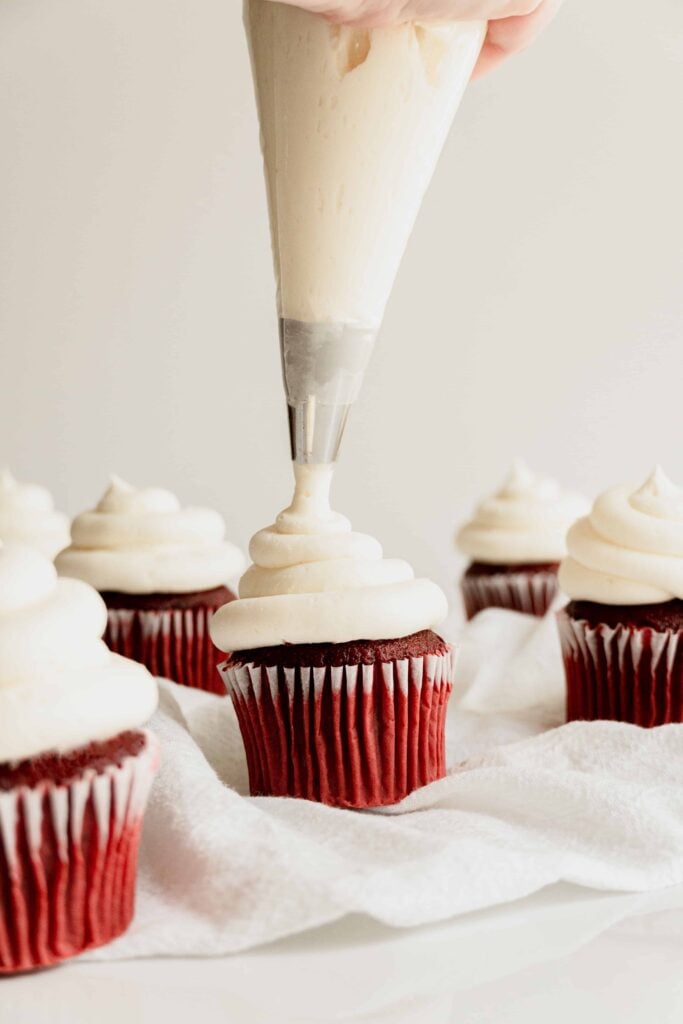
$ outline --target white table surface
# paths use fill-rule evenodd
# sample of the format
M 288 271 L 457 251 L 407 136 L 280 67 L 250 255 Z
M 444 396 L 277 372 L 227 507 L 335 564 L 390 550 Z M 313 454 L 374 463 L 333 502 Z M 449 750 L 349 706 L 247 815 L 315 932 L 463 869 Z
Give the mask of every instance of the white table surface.
M 649 894 L 605 894 L 559 884 L 513 904 L 467 915 L 435 927 L 396 931 L 357 917 L 241 955 L 211 959 L 157 959 L 111 962 L 80 962 L 0 982 L 0 1024 L 193 1024 L 322 1024 L 356 1021 L 372 1024 L 553 1024 L 681 1024 L 683 1010 L 683 886 Z

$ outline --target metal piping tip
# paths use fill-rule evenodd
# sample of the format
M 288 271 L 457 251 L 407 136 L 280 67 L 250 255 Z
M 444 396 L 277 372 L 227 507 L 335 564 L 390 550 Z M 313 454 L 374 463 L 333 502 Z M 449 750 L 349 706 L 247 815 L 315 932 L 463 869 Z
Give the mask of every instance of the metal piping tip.
M 280 322 L 280 340 L 284 381 L 288 407 L 292 460 L 298 463 L 330 463 L 336 460 L 350 409 L 360 389 L 377 333 L 375 329 L 340 323 L 312 323 L 282 318 Z
M 306 403 L 288 406 L 291 453 L 294 462 L 316 464 L 336 462 L 351 404 L 331 406 L 318 403 L 314 395 Z

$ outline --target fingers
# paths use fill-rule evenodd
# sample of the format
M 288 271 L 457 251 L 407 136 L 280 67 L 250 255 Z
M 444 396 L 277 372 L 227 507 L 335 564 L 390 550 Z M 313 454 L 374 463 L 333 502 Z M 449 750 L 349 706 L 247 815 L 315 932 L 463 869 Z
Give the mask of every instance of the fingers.
M 543 0 L 284 0 L 304 9 L 321 14 L 336 22 L 370 27 L 416 20 L 485 20 L 524 16 L 532 14 Z
M 491 70 L 512 54 L 521 51 L 531 44 L 553 18 L 564 0 L 284 0 L 289 3 L 307 10 L 323 15 L 333 22 L 368 27 L 374 27 L 416 20 L 428 21 L 471 20 L 489 20 L 486 39 L 473 77 L 479 77 Z
M 473 78 L 480 77 L 495 68 L 509 56 L 530 46 L 554 17 L 562 6 L 563 0 L 544 0 L 532 13 L 525 16 L 514 16 L 490 22 L 482 51 L 473 74 Z

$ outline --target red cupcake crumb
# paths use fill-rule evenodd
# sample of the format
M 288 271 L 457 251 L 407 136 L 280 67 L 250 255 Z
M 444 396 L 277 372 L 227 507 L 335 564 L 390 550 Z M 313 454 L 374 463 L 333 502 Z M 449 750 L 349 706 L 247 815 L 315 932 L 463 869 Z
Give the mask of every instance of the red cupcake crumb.
M 447 653 L 448 644 L 432 630 L 424 630 L 404 638 L 388 640 L 360 640 L 337 644 L 324 643 L 316 644 L 281 645 L 240 651 L 231 656 L 234 664 L 253 664 L 257 666 L 279 666 L 284 668 L 305 667 L 315 667 L 369 664 Z
M 146 737 L 141 731 L 127 731 L 103 741 L 92 742 L 82 747 L 64 753 L 50 752 L 22 761 L 0 763 L 0 790 L 9 791 L 19 786 L 34 787 L 46 780 L 56 784 L 66 784 L 81 776 L 86 770 L 91 769 L 99 774 L 112 764 L 120 766 L 125 758 L 139 753 L 146 744 Z
M 100 593 L 108 608 L 114 609 L 158 610 L 177 609 L 187 609 L 205 606 L 216 609 L 229 602 L 236 599 L 236 595 L 228 588 L 223 585 L 209 590 L 180 594 L 159 593 L 147 594 L 131 594 L 113 591 L 104 591 Z
M 603 624 L 613 627 L 621 625 L 637 629 L 649 628 L 658 632 L 683 631 L 683 600 L 672 600 L 668 602 L 628 606 L 618 605 L 609 605 L 586 601 L 572 601 L 564 610 L 573 619 L 586 621 L 592 626 Z
M 524 574 L 533 575 L 539 572 L 545 572 L 556 573 L 560 567 L 558 562 L 520 564 L 516 565 L 506 564 L 492 564 L 480 562 L 472 562 L 465 573 L 465 578 L 470 578 L 482 576 L 491 576 L 503 574 Z

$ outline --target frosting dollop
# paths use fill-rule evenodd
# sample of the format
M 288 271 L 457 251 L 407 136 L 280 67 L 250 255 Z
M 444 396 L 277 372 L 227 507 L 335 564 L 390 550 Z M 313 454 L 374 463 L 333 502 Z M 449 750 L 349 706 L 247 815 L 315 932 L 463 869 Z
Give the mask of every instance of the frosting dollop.
M 70 540 L 69 522 L 68 517 L 55 509 L 53 498 L 48 490 L 36 484 L 18 482 L 8 469 L 0 470 L 0 541 L 17 541 L 29 544 L 43 553 L 46 557 L 53 559 L 57 553 L 68 545 Z
M 631 605 L 657 603 L 683 598 L 683 489 L 673 484 L 661 468 L 657 467 L 642 486 L 621 485 L 611 488 L 597 498 L 589 515 L 579 520 L 568 534 L 568 556 L 561 565 L 559 578 L 561 587 L 570 598 L 614 605 Z
M 292 504 L 277 517 L 276 523 L 254 535 L 249 548 L 253 563 L 239 582 L 239 599 L 220 609 L 213 617 L 210 628 L 213 641 L 221 650 L 234 651 L 284 644 L 325 643 L 400 638 L 441 623 L 448 613 L 446 597 L 437 585 L 426 579 L 416 579 L 408 562 L 383 558 L 380 543 L 370 536 L 352 531 L 350 521 L 330 509 L 329 496 L 332 474 L 332 466 L 295 465 L 296 487 Z
M 108 616 L 103 600 L 90 586 L 76 579 L 58 579 L 54 565 L 32 547 L 12 542 L 0 547 L 0 762 L 13 762 L 48 752 L 67 752 L 94 741 L 111 738 L 119 733 L 145 724 L 157 705 L 157 688 L 154 679 L 142 665 L 111 653 L 101 639 Z
M 100 591 L 115 591 L 132 594 L 183 593 L 206 590 L 231 583 L 244 568 L 245 560 L 241 550 L 224 540 L 225 524 L 218 512 L 209 509 L 194 507 L 182 508 L 177 498 L 169 491 L 157 488 L 138 489 L 114 476 L 108 488 L 94 510 L 81 513 L 72 523 L 72 545 L 59 555 L 56 564 L 59 574 L 84 580 Z
M 570 525 L 589 510 L 589 502 L 579 494 L 562 489 L 556 480 L 535 475 L 522 461 L 517 461 L 501 489 L 478 506 L 473 518 L 459 530 L 456 540 L 457 546 L 475 561 L 496 565 L 517 565 L 559 562 L 566 552 L 566 535 Z

